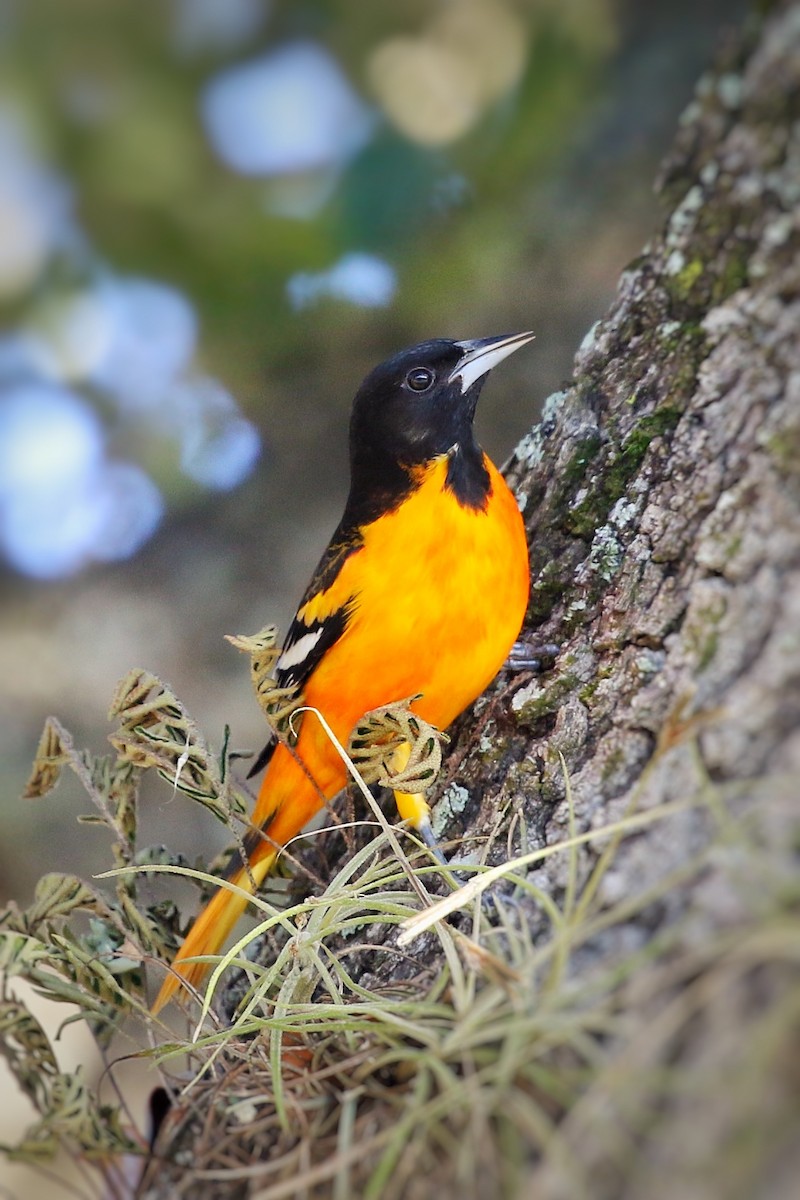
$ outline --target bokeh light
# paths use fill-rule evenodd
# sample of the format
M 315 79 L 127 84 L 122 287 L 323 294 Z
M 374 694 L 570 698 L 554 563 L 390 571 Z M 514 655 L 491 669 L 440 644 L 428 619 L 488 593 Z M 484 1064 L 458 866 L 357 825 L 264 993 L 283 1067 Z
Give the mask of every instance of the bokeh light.
M 192 305 L 179 291 L 162 283 L 140 278 L 125 278 L 102 281 L 95 293 L 98 323 L 105 333 L 103 348 L 89 374 L 89 380 L 130 406 L 149 406 L 162 400 L 165 388 L 190 365 L 197 346 L 197 319 Z
M 165 427 L 180 441 L 180 465 L 184 473 L 203 486 L 217 490 L 227 490 L 238 485 L 249 475 L 259 455 L 261 446 L 260 438 L 254 426 L 240 415 L 234 399 L 217 380 L 209 377 L 191 377 L 177 383 L 170 391 L 165 411 Z
M 131 277 L 115 277 L 105 273 L 91 288 L 63 295 L 55 294 L 34 314 L 29 328 L 41 372 L 62 378 L 80 380 L 107 391 L 121 405 L 145 409 L 161 403 L 165 389 L 191 362 L 197 346 L 197 318 L 189 301 L 178 290 L 153 280 Z
M 84 400 L 66 389 L 39 383 L 24 383 L 9 386 L 0 397 L 0 502 L 8 501 L 16 494 L 29 493 L 42 486 L 59 490 L 67 488 L 96 468 L 102 456 L 103 438 L 99 419 Z
M 345 255 L 328 270 L 319 272 L 298 272 L 290 278 L 287 284 L 287 294 L 293 307 L 298 310 L 310 307 L 326 298 L 342 300 L 354 305 L 370 308 L 384 307 L 391 303 L 397 288 L 397 274 L 389 264 L 376 256 L 361 252 L 354 252 Z
M 6 388 L 0 395 L 0 547 L 12 565 L 24 573 L 45 580 L 73 572 L 93 560 L 113 560 L 129 556 L 155 531 L 164 510 L 157 486 L 134 464 L 106 460 L 103 433 L 97 415 L 82 398 L 65 388 L 43 383 L 24 383 Z
M 464 136 L 483 115 L 487 108 L 520 81 L 528 55 L 528 39 L 523 21 L 503 0 L 465 0 L 439 8 L 420 35 L 390 37 L 375 48 L 368 63 L 370 84 L 388 119 L 410 140 L 429 146 L 445 145 Z
M 333 56 L 321 45 L 306 41 L 287 44 L 262 57 L 219 73 L 206 87 L 202 100 L 203 117 L 213 148 L 226 165 L 242 174 L 268 176 L 313 171 L 343 164 L 365 145 L 373 127 L 373 116 L 355 92 Z
M 231 393 L 218 381 L 195 369 L 198 333 L 195 310 L 181 292 L 162 283 L 137 277 L 114 277 L 106 269 L 94 284 L 76 291 L 55 292 L 32 310 L 27 323 L 0 341 L 0 551 L 17 571 L 43 579 L 71 574 L 94 561 L 113 561 L 133 555 L 158 528 L 166 506 L 160 488 L 141 465 L 108 458 L 106 433 L 95 406 L 102 408 L 109 430 L 137 427 L 139 443 L 166 440 L 174 445 L 179 470 L 200 487 L 223 491 L 237 486 L 251 471 L 260 453 L 260 437 L 254 425 L 243 418 Z
M 145 277 L 119 274 L 103 263 L 73 220 L 67 184 L 40 157 L 13 107 L 0 105 L 0 298 L 31 294 L 14 326 L 0 337 L 0 554 L 16 571 L 42 580 L 60 578 L 98 561 L 114 561 L 132 556 L 157 530 L 166 508 L 163 492 L 144 465 L 112 455 L 108 448 L 113 434 L 134 429 L 146 458 L 161 458 L 147 449 L 160 439 L 173 445 L 177 468 L 198 487 L 225 490 L 236 486 L 251 472 L 261 449 L 255 425 L 243 418 L 230 391 L 196 367 L 200 334 L 195 308 L 179 288 Z M 49 286 L 33 288 L 50 274 Z
M 0 301 L 19 295 L 36 283 L 65 231 L 70 210 L 70 193 L 65 183 L 36 159 L 31 150 L 22 115 L 14 106 L 0 101 Z

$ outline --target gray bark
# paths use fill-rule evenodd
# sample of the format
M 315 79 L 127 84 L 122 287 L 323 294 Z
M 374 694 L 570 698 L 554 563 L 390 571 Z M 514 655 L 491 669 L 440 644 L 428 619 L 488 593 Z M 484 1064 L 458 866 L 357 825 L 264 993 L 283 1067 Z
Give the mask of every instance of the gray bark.
M 532 615 L 537 639 L 564 640 L 555 671 L 513 691 L 509 711 L 526 738 L 522 754 L 508 735 L 515 759 L 491 806 L 518 805 L 544 841 L 564 836 L 567 818 L 559 751 L 566 760 L 578 821 L 588 828 L 628 808 L 636 791 L 640 808 L 694 795 L 708 784 L 740 783 L 741 805 L 749 782 L 791 778 L 800 766 L 800 270 L 798 257 L 800 9 L 792 4 L 775 14 L 748 55 L 701 81 L 659 185 L 672 210 L 662 232 L 623 275 L 613 308 L 588 334 L 576 357 L 574 385 L 548 400 L 541 425 L 522 442 L 510 464 L 509 478 L 524 506 L 532 547 Z M 704 817 L 689 817 L 638 838 L 622 851 L 606 887 L 624 891 L 683 862 L 704 838 Z M 463 763 L 475 784 L 492 784 L 474 746 Z M 558 865 L 544 869 L 543 886 L 558 889 Z M 494 752 L 505 738 L 498 713 Z

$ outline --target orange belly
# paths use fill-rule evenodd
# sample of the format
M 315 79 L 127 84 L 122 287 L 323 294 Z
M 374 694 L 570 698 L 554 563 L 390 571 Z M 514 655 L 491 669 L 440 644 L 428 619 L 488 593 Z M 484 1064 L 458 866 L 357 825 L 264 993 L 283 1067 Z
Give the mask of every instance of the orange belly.
M 396 510 L 364 528 L 364 546 L 346 560 L 332 589 L 311 600 L 303 611 L 304 619 L 322 618 L 356 592 L 357 598 L 346 632 L 324 657 L 305 688 L 306 703 L 321 710 L 344 745 L 354 725 L 367 710 L 422 692 L 414 707 L 429 722 L 444 729 L 486 688 L 501 666 L 522 626 L 529 592 L 528 554 L 523 522 L 514 498 L 494 465 L 486 460 L 493 488 L 485 511 L 463 508 L 444 486 L 448 459 L 442 458 L 429 467 L 418 489 Z M 312 715 L 305 716 L 297 749 L 325 796 L 333 796 L 346 783 L 344 768 Z M 290 787 L 291 772 L 279 754 L 265 777 L 256 820 L 291 798 L 271 792 L 270 775 Z M 364 555 L 383 567 L 365 578 L 359 562 Z

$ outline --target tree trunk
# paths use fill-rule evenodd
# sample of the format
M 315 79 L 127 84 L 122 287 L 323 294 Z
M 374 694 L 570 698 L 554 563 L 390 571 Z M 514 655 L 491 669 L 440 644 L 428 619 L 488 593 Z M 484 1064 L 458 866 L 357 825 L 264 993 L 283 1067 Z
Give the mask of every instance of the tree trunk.
M 617 299 L 578 349 L 573 384 L 546 401 L 542 421 L 521 443 L 507 469 L 530 534 L 533 586 L 526 637 L 562 644 L 554 667 L 541 675 L 507 676 L 460 722 L 433 808 L 436 830 L 476 855 L 491 837 L 490 863 L 577 836 L 575 852 L 542 857 L 527 878 L 560 907 L 567 895 L 582 896 L 595 924 L 570 953 L 569 985 L 590 994 L 600 974 L 621 967 L 611 1007 L 623 1020 L 608 1037 L 600 1081 L 557 1115 L 560 1150 L 527 1164 L 532 1197 L 745 1195 L 752 1163 L 733 1150 L 762 1113 L 779 1140 L 759 1167 L 759 1195 L 787 1195 L 800 1163 L 775 1113 L 797 1082 L 797 1049 L 751 1082 L 740 1055 L 766 1033 L 759 1019 L 786 1001 L 790 966 L 799 964 L 798 938 L 784 942 L 757 921 L 766 914 L 784 930 L 786 895 L 796 895 L 791 858 L 800 776 L 800 6 L 782 3 L 771 10 L 699 85 L 658 184 L 669 213 L 662 230 L 622 276 Z M 202 1119 L 159 1142 L 162 1155 L 189 1146 L 196 1166 L 215 1167 L 207 1149 L 210 1116 L 220 1083 L 197 1095 Z M 194 1179 L 192 1196 L 274 1195 L 264 1182 L 221 1181 Z M 525 893 L 516 900 L 516 919 L 545 939 L 552 918 Z M 691 1087 L 642 1092 L 644 1079 L 667 1063 Z M 436 1183 L 437 1194 L 492 1194 L 492 1172 L 479 1181 Z M 143 1197 L 167 1195 L 180 1177 L 159 1167 L 141 1188 Z M 372 987 L 398 980 L 395 957 L 369 971 Z M 415 970 L 441 952 L 432 936 L 417 953 Z M 627 969 L 659 952 L 655 974 Z M 434 1195 L 424 1176 L 405 1195 Z M 608 825 L 622 821 L 625 836 L 608 834 Z

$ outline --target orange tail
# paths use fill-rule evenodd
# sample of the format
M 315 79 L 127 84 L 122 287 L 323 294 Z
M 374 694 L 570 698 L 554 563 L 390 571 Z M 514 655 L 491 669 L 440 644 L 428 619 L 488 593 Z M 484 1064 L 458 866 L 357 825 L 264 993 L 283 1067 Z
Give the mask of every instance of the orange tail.
M 172 998 L 184 981 L 197 988 L 213 965 L 205 962 L 185 962 L 196 955 L 212 955 L 218 953 L 247 905 L 246 898 L 221 887 L 196 919 L 173 963 L 173 969 L 166 977 L 152 1007 L 152 1013 L 157 1014 Z M 250 873 L 258 887 L 271 869 L 277 853 L 272 851 L 250 866 Z M 247 871 L 242 869 L 232 876 L 231 882 L 249 893 L 253 894 L 253 885 Z
M 291 840 L 323 805 L 322 795 L 334 796 L 346 783 L 344 768 L 318 723 L 306 723 L 302 727 L 296 750 L 305 763 L 312 764 L 319 787 L 312 782 L 307 769 L 299 763 L 297 756 L 281 745 L 277 747 L 261 786 L 250 829 L 245 838 L 250 874 L 240 867 L 229 880 L 252 895 L 254 884 L 258 888 L 273 866 L 279 848 Z M 247 905 L 246 899 L 221 887 L 195 920 L 154 1003 L 152 1011 L 157 1014 L 176 993 L 184 982 L 197 986 L 210 969 L 210 964 L 184 961 L 196 956 L 217 954 Z M 268 834 L 269 842 L 262 838 L 258 831 Z

